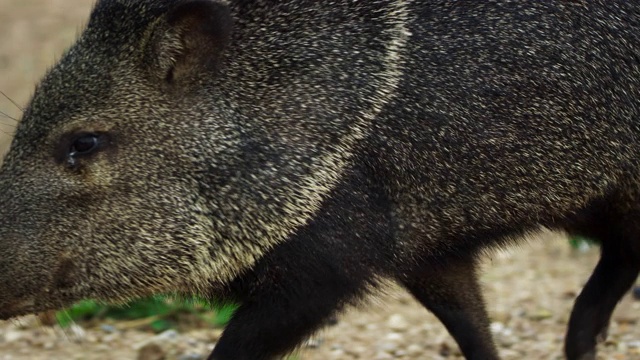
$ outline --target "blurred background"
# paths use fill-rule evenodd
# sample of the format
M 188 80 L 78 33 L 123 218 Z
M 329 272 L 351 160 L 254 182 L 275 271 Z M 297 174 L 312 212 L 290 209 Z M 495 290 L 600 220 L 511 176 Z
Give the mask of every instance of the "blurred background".
M 209 307 L 197 300 L 185 302 L 163 297 L 135 301 L 124 307 L 112 307 L 85 301 L 69 309 L 0 323 L 0 360 L 53 359 L 88 359 L 193 360 L 204 359 L 219 337 L 234 307 Z M 570 309 L 576 296 L 594 267 L 598 256 L 598 249 L 581 239 L 567 239 L 563 234 L 543 233 L 538 238 L 513 249 L 488 254 L 482 278 L 488 309 L 492 318 L 492 331 L 504 359 L 562 359 L 562 342 Z M 0 94 L 0 154 L 6 152 L 17 119 L 21 116 L 20 108 L 26 105 L 37 81 L 73 41 L 88 18 L 94 0 L 0 0 L 0 89 L 10 100 Z M 392 286 L 360 310 L 350 310 L 327 329 L 308 341 L 303 348 L 289 359 L 461 359 L 460 353 L 442 325 L 403 291 Z M 640 304 L 630 293 L 619 306 L 611 326 L 609 340 L 600 347 L 599 359 L 640 359 Z
M 36 82 L 61 54 L 63 50 L 71 44 L 87 19 L 93 4 L 93 0 L 0 0 L 0 90 L 16 102 L 19 106 L 24 107 L 33 91 Z M 0 151 L 4 152 L 8 145 L 9 135 L 13 130 L 14 122 L 0 115 Z M 19 109 L 6 98 L 0 94 L 0 111 L 14 118 L 19 118 L 21 113 Z

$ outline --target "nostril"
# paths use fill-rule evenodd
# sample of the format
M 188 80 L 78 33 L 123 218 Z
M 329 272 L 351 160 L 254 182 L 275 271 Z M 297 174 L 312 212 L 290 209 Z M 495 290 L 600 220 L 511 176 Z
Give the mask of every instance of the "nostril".
M 74 274 L 75 266 L 71 259 L 64 259 L 58 268 L 54 275 L 53 280 L 54 289 L 63 289 L 72 287 L 75 282 L 74 279 Z

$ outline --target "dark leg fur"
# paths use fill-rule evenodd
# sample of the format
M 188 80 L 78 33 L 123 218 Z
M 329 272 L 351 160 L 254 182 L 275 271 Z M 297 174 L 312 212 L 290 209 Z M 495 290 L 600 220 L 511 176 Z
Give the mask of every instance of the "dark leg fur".
M 618 302 L 634 283 L 640 270 L 640 254 L 629 243 L 635 241 L 640 241 L 640 237 L 626 241 L 622 238 L 609 238 L 603 241 L 601 258 L 585 287 L 577 299 L 570 318 L 567 336 L 565 342 L 565 352 L 568 360 L 586 360 L 595 359 L 597 342 L 605 339 L 610 318 Z
M 565 354 L 569 360 L 588 360 L 595 359 L 597 342 L 605 340 L 610 319 L 617 304 L 624 295 L 633 285 L 640 271 L 640 211 L 612 211 L 608 209 L 603 211 L 596 217 L 599 221 L 591 221 L 591 229 L 586 232 L 601 243 L 601 257 L 593 273 L 577 299 L 571 314 L 565 344 Z
M 224 360 L 230 359 L 245 360 L 253 360 L 272 359 L 291 351 L 320 326 L 333 314 L 337 299 L 332 296 L 320 296 L 309 292 L 296 298 L 290 297 L 281 302 L 273 298 L 274 294 L 264 293 L 265 299 L 243 304 L 227 327 L 222 337 L 209 359 Z M 338 295 L 332 292 L 333 296 Z
M 490 360 L 499 358 L 489 330 L 489 322 L 477 277 L 475 271 L 475 261 L 471 259 L 457 259 L 437 266 L 442 260 L 436 261 L 432 259 L 415 268 L 406 278 L 401 280 L 405 287 L 428 309 L 438 317 L 458 344 L 466 359 Z
M 335 264 L 320 255 L 320 260 L 302 256 L 294 251 L 282 251 L 288 255 L 286 260 L 276 255 L 272 261 L 264 262 L 255 273 L 242 279 L 246 283 L 239 284 L 246 296 L 241 300 L 242 304 L 228 325 L 209 359 L 222 360 L 263 360 L 276 358 L 291 351 L 325 323 L 364 287 L 364 281 L 354 277 L 349 277 Z

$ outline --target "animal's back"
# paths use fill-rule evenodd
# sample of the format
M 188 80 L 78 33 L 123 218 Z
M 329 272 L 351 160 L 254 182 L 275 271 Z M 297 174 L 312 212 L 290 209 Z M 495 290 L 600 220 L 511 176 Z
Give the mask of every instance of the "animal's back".
M 402 221 L 425 228 L 421 235 L 429 242 L 439 242 L 438 237 L 477 234 L 482 237 L 513 235 L 541 226 L 566 226 L 594 201 L 620 194 L 621 188 L 636 187 L 640 172 L 639 152 L 640 122 L 640 7 L 630 2 L 513 2 L 416 3 L 418 18 L 411 26 L 412 39 L 407 67 L 393 105 L 388 107 L 375 122 L 378 143 L 374 162 L 388 179 L 381 177 L 402 215 Z

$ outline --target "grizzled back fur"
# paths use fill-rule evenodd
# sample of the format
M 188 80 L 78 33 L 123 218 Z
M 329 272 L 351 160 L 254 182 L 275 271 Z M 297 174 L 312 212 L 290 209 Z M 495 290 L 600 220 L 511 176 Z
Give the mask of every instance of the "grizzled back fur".
M 468 358 L 497 359 L 475 273 L 476 256 L 486 247 L 506 244 L 544 227 L 588 235 L 602 242 L 602 259 L 573 309 L 565 351 L 572 360 L 594 357 L 596 339 L 605 331 L 612 310 L 640 271 L 639 213 L 640 147 L 640 5 L 625 1 L 453 2 L 398 0 L 342 1 L 288 0 L 99 0 L 81 37 L 39 84 L 19 126 L 0 173 L 0 315 L 5 318 L 68 305 L 84 297 L 116 302 L 163 291 L 237 300 L 242 304 L 210 358 L 220 359 L 268 359 L 291 350 L 333 314 L 374 288 L 384 277 L 400 282 L 446 325 Z

